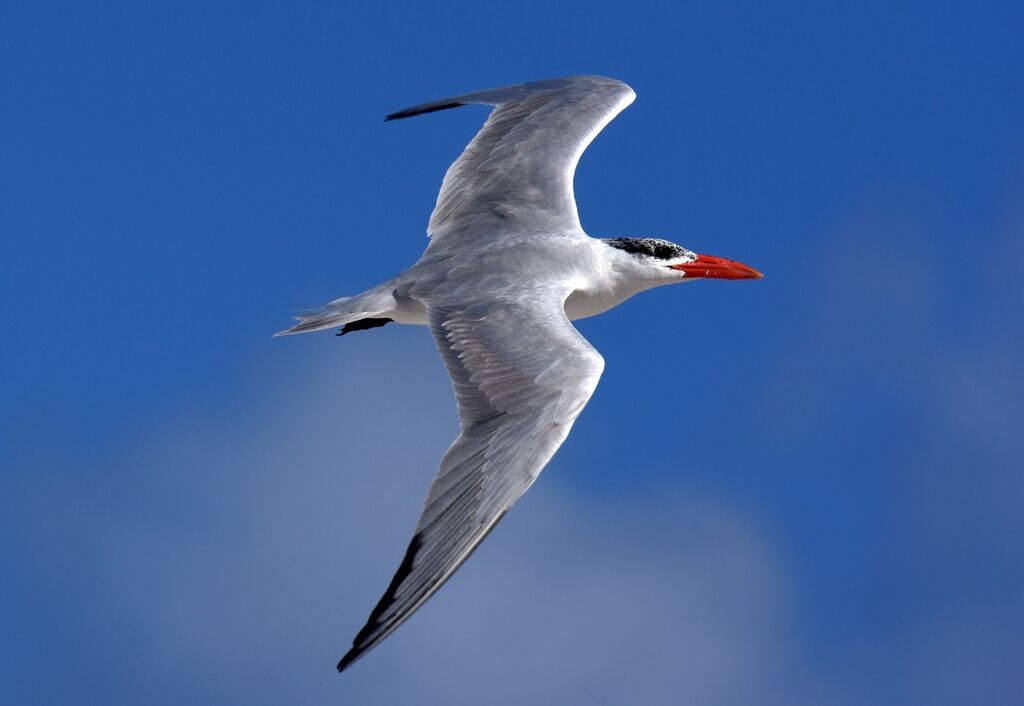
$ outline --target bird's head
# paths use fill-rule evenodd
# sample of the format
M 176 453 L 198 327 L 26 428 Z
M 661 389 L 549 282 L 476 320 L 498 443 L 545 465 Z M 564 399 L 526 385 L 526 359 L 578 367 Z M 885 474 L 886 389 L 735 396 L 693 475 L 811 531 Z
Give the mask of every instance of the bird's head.
M 630 265 L 646 279 L 655 280 L 660 284 L 695 279 L 710 278 L 736 280 L 741 279 L 760 279 L 762 274 L 750 267 L 735 261 L 709 255 L 697 254 L 669 241 L 652 238 L 612 238 L 603 240 L 605 243 L 630 257 Z

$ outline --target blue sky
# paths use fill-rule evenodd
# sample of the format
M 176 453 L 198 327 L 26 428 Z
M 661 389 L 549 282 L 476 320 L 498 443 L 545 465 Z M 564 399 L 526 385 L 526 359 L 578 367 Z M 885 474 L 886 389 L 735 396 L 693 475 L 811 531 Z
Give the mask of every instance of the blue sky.
M 771 3 L 394 4 L 179 3 L 169 7 L 18 3 L 0 8 L 0 295 L 6 303 L 0 398 L 3 624 L 0 681 L 18 703 L 524 703 L 1013 703 L 1024 693 L 1016 656 L 1024 651 L 1024 439 L 1024 328 L 1017 277 L 1024 263 L 1024 13 L 1012 3 Z M 476 107 L 385 125 L 381 117 L 396 108 L 469 90 L 574 73 L 600 73 L 628 81 L 639 97 L 594 143 L 581 162 L 575 186 L 583 226 L 594 236 L 651 235 L 750 264 L 767 275 L 757 283 L 708 282 L 652 291 L 578 327 L 608 361 L 600 388 L 545 474 L 461 572 L 401 630 L 343 677 L 332 670 L 397 566 L 434 466 L 456 430 L 452 393 L 425 329 L 393 327 L 338 339 L 327 334 L 271 340 L 294 311 L 367 288 L 417 259 L 442 174 L 487 114 Z

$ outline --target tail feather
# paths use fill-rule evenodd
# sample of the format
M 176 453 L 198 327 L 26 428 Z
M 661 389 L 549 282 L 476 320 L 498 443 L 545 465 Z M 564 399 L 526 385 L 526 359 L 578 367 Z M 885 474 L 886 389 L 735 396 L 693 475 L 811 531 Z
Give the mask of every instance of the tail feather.
M 299 322 L 287 329 L 273 335 L 279 336 L 316 331 L 340 326 L 342 333 L 381 326 L 390 321 L 395 308 L 395 301 L 390 286 L 384 285 L 377 288 L 352 297 L 341 297 L 330 302 L 320 309 L 301 313 L 294 317 Z
M 316 331 L 343 325 L 359 320 L 365 316 L 365 311 L 353 311 L 345 305 L 353 298 L 345 297 L 331 302 L 321 309 L 297 314 L 294 318 L 299 322 L 289 328 L 273 335 L 279 336 Z

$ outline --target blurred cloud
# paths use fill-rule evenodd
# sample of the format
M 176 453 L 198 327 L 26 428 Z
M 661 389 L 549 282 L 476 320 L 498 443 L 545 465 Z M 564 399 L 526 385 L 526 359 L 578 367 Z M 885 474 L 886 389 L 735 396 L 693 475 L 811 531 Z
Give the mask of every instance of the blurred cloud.
M 775 527 L 725 498 L 679 479 L 661 492 L 584 496 L 559 479 L 559 470 L 580 462 L 570 444 L 470 562 L 421 612 L 353 670 L 339 677 L 332 667 L 385 587 L 403 551 L 434 467 L 457 428 L 448 381 L 423 330 L 402 329 L 342 347 L 322 345 L 324 338 L 285 342 L 243 376 L 245 394 L 194 399 L 109 457 L 91 458 L 74 478 L 32 474 L 33 461 L 17 475 L 14 518 L 32 551 L 16 556 L 8 577 L 22 588 L 22 610 L 14 616 L 15 634 L 30 636 L 9 659 L 20 703 L 101 699 L 111 703 L 350 701 L 361 703 L 665 703 L 746 704 L 766 700 L 794 703 L 903 703 L 925 697 L 947 704 L 984 682 L 993 698 L 1007 695 L 1017 683 L 1004 656 L 1020 639 L 1004 608 L 961 599 L 941 615 L 920 617 L 888 642 L 869 641 L 844 651 L 818 655 L 806 638 L 803 579 Z M 992 453 L 1016 454 L 1017 437 L 999 422 L 1021 399 L 1011 392 L 971 405 L 970 390 L 984 390 L 1016 370 L 1017 360 L 981 338 L 971 349 L 936 356 L 922 368 L 918 397 L 939 391 L 928 421 L 942 433 L 972 438 Z M 960 480 L 907 481 L 924 504 L 922 524 L 906 526 L 896 556 L 919 545 L 937 551 L 965 521 L 963 503 L 944 518 L 930 516 L 938 492 L 954 503 Z M 844 326 L 865 327 L 861 307 L 868 298 L 844 303 L 846 314 L 834 329 L 822 325 L 803 357 L 788 361 L 807 375 L 831 376 L 813 367 L 819 350 L 848 344 Z M 1021 525 L 1013 512 L 1014 475 L 993 473 L 997 465 L 970 473 L 975 482 L 1010 481 L 979 496 L 977 513 L 1004 507 L 1003 530 L 1016 537 Z M 926 346 L 921 340 L 878 356 L 874 373 L 912 386 L 903 358 Z M 61 675 L 38 672 L 69 619 L 83 637 L 59 647 Z M 903 300 L 881 281 L 880 296 L 894 309 L 928 306 L 915 286 Z M 970 385 L 937 385 L 934 376 L 953 375 Z M 910 477 L 927 471 L 910 463 Z
M 21 487 L 33 552 L 19 580 L 56 585 L 87 636 L 69 647 L 57 683 L 22 672 L 19 693 L 25 704 L 45 701 L 38 685 L 49 682 L 50 694 L 120 703 L 179 703 L 185 699 L 256 703 L 343 698 L 365 703 L 470 703 L 661 702 L 748 703 L 767 682 L 783 685 L 792 666 L 785 566 L 763 528 L 720 499 L 677 492 L 621 502 L 581 500 L 557 480 L 561 457 L 462 571 L 417 616 L 350 673 L 338 677 L 332 666 L 365 618 L 396 566 L 437 459 L 456 429 L 450 390 L 426 336 L 402 335 L 403 350 L 381 343 L 327 360 L 306 360 L 285 371 L 259 371 L 261 393 L 241 418 L 208 400 L 159 426 L 130 453 L 86 474 L 72 493 L 42 478 Z M 37 618 L 23 614 L 18 619 L 29 632 Z

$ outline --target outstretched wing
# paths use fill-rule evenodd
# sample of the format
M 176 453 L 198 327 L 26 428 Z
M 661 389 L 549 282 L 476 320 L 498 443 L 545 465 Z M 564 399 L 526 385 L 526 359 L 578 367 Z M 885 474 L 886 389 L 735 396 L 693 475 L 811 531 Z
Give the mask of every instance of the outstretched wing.
M 428 306 L 430 328 L 453 382 L 461 421 L 461 434 L 448 450 L 433 481 L 412 540 L 394 578 L 338 667 L 340 672 L 391 633 L 416 610 L 457 570 L 516 500 L 527 490 L 565 438 L 596 386 L 604 365 L 603 359 L 570 324 L 562 309 L 567 292 L 540 292 L 513 301 L 499 299 L 463 306 L 436 302 Z
M 427 231 L 436 239 L 458 236 L 486 237 L 509 231 L 550 233 L 581 230 L 573 192 L 573 178 L 578 160 L 593 138 L 622 110 L 635 99 L 635 93 L 624 83 L 599 76 L 580 76 L 521 84 L 448 98 L 393 113 L 386 120 L 398 119 L 470 104 L 483 104 L 496 106 L 481 130 L 447 171 Z

